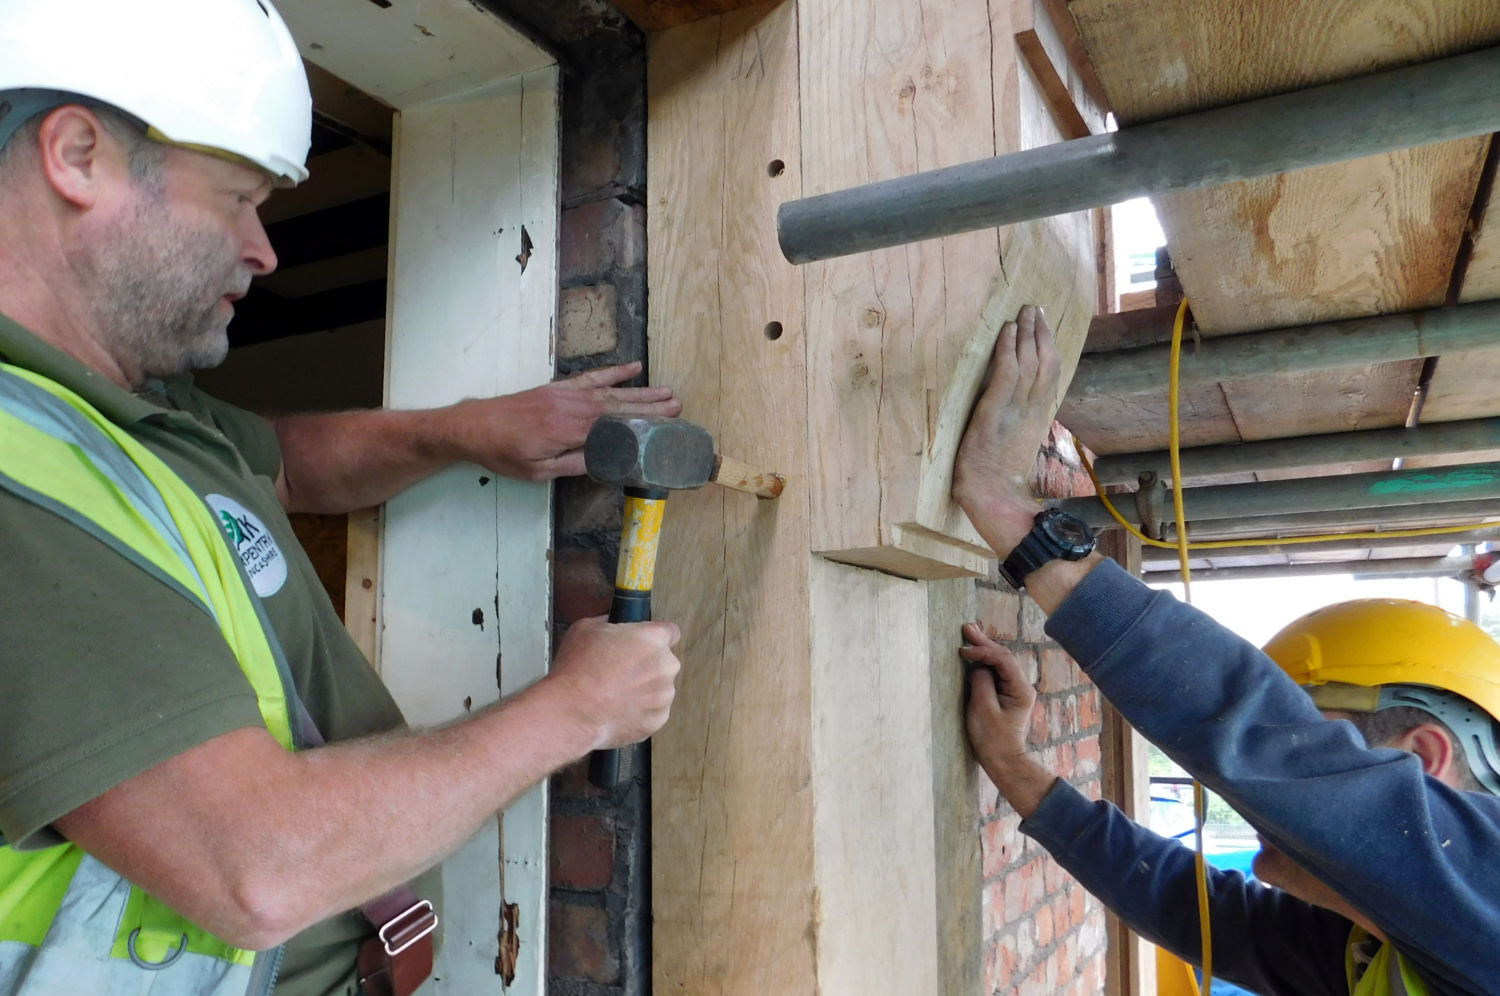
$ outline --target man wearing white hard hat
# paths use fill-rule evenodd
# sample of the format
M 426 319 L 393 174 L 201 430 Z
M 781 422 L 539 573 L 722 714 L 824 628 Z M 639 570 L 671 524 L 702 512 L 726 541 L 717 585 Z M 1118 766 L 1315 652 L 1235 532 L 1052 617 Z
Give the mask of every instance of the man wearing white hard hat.
M 1058 356 L 1044 317 L 1028 307 L 1000 332 L 988 385 L 974 410 L 955 465 L 954 496 L 1003 561 L 1002 574 L 1049 614 L 1047 629 L 1130 724 L 1244 816 L 1263 839 L 1252 882 L 1237 872 L 1208 871 L 1206 880 L 1214 975 L 1268 996 L 1489 996 L 1500 991 L 1500 864 L 1500 646 L 1478 627 L 1431 606 L 1399 601 L 1357 601 L 1319 610 L 1288 625 L 1261 651 L 1165 592 L 1154 592 L 1095 551 L 1088 527 L 1039 511 L 1025 484 L 1051 417 L 1059 376 Z M 1020 828 L 1134 930 L 1189 962 L 1202 963 L 1194 853 L 1134 823 L 1108 802 L 1093 802 L 1046 767 L 1027 739 L 1036 694 L 1012 654 L 971 623 L 960 655 L 971 664 L 967 725 L 977 757 L 996 787 L 1023 819 Z
M 427 976 L 441 912 L 434 866 L 493 814 L 538 780 L 592 750 L 643 740 L 664 723 L 674 693 L 676 626 L 582 621 L 562 640 L 547 679 L 446 730 L 408 733 L 394 702 L 347 635 L 289 527 L 286 510 L 343 511 L 374 504 L 438 468 L 462 460 L 533 480 L 582 472 L 581 445 L 591 421 L 607 411 L 676 415 L 670 390 L 617 387 L 637 366 L 595 371 L 517 395 L 422 412 L 366 412 L 265 421 L 203 395 L 186 375 L 223 360 L 235 301 L 277 262 L 256 210 L 275 189 L 305 180 L 312 104 L 296 44 L 268 0 L 0 0 L 0 628 L 0 995 L 243 994 L 405 996 Z

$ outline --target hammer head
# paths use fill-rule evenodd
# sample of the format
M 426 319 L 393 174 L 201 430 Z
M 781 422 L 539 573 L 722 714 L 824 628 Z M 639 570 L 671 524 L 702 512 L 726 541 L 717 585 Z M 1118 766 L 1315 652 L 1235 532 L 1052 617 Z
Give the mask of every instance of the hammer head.
M 700 488 L 709 482 L 715 469 L 715 446 L 711 435 L 702 427 L 683 419 L 654 416 L 627 416 L 605 415 L 595 421 L 585 441 L 584 452 L 587 474 L 596 481 L 609 484 L 679 490 Z

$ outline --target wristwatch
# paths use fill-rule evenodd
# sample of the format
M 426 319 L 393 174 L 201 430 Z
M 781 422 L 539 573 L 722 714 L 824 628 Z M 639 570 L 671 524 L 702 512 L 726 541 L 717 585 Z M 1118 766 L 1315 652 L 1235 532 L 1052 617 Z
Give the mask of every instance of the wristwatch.
M 1084 521 L 1057 508 L 1047 508 L 1037 514 L 1031 531 L 999 566 L 1000 575 L 1013 589 L 1022 590 L 1026 579 L 1030 574 L 1052 560 L 1078 561 L 1096 549 L 1096 538 L 1094 532 Z

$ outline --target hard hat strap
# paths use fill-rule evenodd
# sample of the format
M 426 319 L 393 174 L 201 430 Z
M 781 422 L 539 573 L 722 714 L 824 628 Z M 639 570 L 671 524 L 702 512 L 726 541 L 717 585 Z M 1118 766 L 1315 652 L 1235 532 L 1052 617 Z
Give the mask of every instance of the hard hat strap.
M 1496 722 L 1488 713 L 1464 697 L 1448 691 L 1421 685 L 1394 684 L 1380 687 L 1380 699 L 1374 711 L 1403 707 L 1414 707 L 1429 713 L 1446 724 L 1460 742 L 1469 768 L 1475 777 L 1491 794 L 1500 796 L 1500 746 L 1496 739 Z
M 60 91 L 45 89 L 16 89 L 0 92 L 0 150 L 4 149 L 12 137 L 28 122 L 37 116 L 67 103 L 82 102 L 77 96 Z

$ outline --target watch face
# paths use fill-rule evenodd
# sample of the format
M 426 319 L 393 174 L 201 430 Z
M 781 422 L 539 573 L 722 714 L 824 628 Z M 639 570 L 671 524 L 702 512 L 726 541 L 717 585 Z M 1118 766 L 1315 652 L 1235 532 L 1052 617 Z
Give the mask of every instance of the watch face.
M 1071 516 L 1056 516 L 1049 521 L 1050 529 L 1059 540 L 1070 546 L 1081 546 L 1086 544 L 1094 538 L 1085 523 Z
M 1039 529 L 1056 547 L 1052 555 L 1063 559 L 1077 560 L 1094 550 L 1096 539 L 1094 533 L 1084 521 L 1060 510 L 1052 509 L 1042 513 L 1037 522 Z

